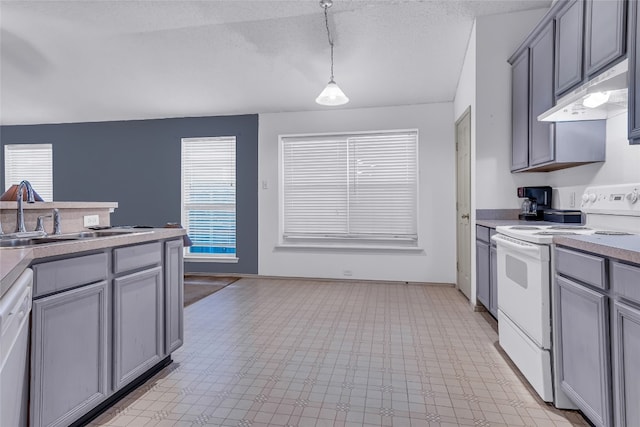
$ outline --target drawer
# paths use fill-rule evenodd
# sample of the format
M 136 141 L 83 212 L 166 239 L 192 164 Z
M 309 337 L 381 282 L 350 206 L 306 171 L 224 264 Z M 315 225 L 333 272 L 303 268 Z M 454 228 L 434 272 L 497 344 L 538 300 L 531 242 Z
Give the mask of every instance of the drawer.
M 33 265 L 34 275 L 34 298 L 44 295 L 72 288 L 81 285 L 88 284 L 104 280 L 108 277 L 108 257 L 107 253 L 100 253 L 98 254 L 88 255 L 65 259 Z
M 114 249 L 114 273 L 119 273 L 153 265 L 161 263 L 161 242 L 155 242 L 144 244 Z
M 557 272 L 566 276 L 568 276 L 601 289 L 608 289 L 607 282 L 606 260 L 601 257 L 574 251 L 562 248 L 556 248 L 556 258 L 555 263 Z
M 616 295 L 623 297 L 640 305 L 640 266 L 634 266 L 613 261 L 611 263 L 611 274 L 612 286 Z
M 476 239 L 479 240 L 489 243 L 490 242 L 489 237 L 490 232 L 489 234 L 490 229 L 487 227 L 476 225 Z

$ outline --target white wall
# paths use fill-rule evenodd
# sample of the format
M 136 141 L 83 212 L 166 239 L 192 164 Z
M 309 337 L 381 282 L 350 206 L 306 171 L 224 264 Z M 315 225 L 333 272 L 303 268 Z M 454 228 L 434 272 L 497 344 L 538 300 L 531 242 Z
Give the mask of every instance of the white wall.
M 584 165 L 548 173 L 546 179 L 546 184 L 554 188 L 553 201 L 553 207 L 557 209 L 580 209 L 580 198 L 586 187 L 596 185 L 624 184 L 629 183 L 640 183 L 640 145 L 629 145 L 627 137 L 627 114 L 623 113 L 607 120 L 606 162 Z M 576 206 L 571 206 L 570 201 L 571 192 L 575 192 Z
M 266 114 L 259 116 L 259 178 L 261 182 L 259 193 L 259 258 L 258 271 L 259 275 L 322 278 L 345 278 L 342 271 L 351 270 L 351 279 L 368 279 L 396 281 L 453 283 L 455 279 L 455 160 L 453 114 L 453 103 L 436 104 L 345 110 Z M 425 250 L 417 253 L 410 252 L 294 249 L 278 248 L 279 235 L 278 162 L 278 136 L 284 134 L 338 132 L 402 129 L 417 128 L 419 132 L 419 213 L 418 232 L 419 246 Z M 267 189 L 262 188 L 262 181 L 267 183 Z

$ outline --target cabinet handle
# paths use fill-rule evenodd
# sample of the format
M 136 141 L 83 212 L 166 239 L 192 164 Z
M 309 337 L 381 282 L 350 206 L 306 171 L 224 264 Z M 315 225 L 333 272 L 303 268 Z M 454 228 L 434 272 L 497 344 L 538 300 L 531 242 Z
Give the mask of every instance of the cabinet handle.
M 462 214 L 461 217 L 461 219 L 469 219 L 470 217 L 470 215 L 468 214 Z

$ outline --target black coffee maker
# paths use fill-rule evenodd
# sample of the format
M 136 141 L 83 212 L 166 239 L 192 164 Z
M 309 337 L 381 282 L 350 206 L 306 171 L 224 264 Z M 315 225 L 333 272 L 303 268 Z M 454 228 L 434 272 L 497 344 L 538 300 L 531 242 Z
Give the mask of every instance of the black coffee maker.
M 540 186 L 536 187 L 517 187 L 517 197 L 526 199 L 522 202 L 521 212 L 519 215 L 519 219 L 524 220 L 543 220 L 545 210 L 551 209 L 552 199 L 552 188 L 548 186 Z

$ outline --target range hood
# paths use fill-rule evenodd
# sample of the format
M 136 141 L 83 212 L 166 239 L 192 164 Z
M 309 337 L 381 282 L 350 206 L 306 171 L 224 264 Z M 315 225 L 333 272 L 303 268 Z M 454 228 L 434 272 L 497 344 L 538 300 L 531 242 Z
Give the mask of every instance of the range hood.
M 627 110 L 628 66 L 628 59 L 625 60 L 608 69 L 558 100 L 555 106 L 538 116 L 538 121 L 555 122 L 595 120 L 605 119 L 621 113 Z

